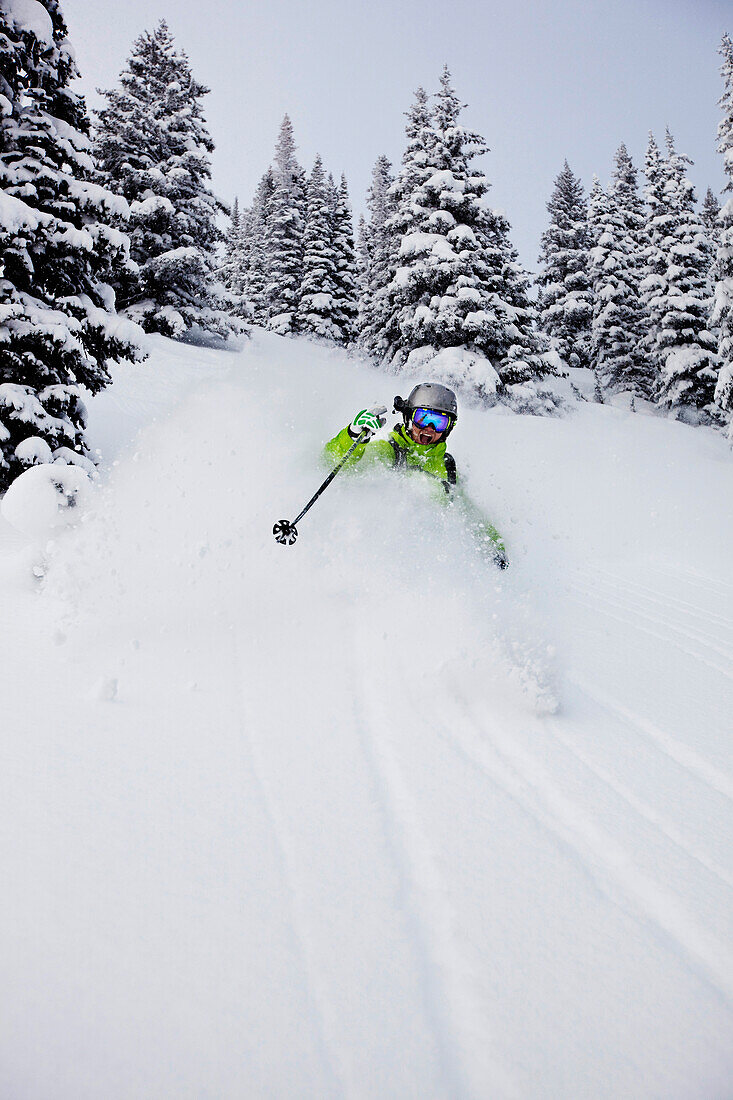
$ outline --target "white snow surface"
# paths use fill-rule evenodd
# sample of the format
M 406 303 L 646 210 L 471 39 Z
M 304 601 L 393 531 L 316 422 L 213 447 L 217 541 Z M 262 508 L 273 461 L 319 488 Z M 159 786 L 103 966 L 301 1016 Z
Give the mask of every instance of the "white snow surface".
M 47 456 L 41 447 L 34 447 L 32 438 L 15 449 L 20 459 L 32 460 L 34 452 L 43 458 L 41 462 L 32 466 L 13 481 L 0 503 L 0 511 L 4 519 L 19 532 L 31 536 L 47 537 L 58 528 L 75 524 L 85 503 L 90 487 L 90 476 L 79 464 L 53 463 L 50 450 L 43 440 L 37 441 L 46 446 Z
M 31 538 L 0 520 L 0 574 L 3 764 L 0 773 L 3 1027 L 0 1033 L 0 1093 L 15 1100 L 154 1097 L 559 1098 L 724 1098 L 733 1079 L 732 803 L 733 799 L 733 459 L 721 435 L 617 408 L 583 403 L 565 420 L 463 408 L 450 444 L 473 499 L 505 534 L 513 565 L 502 575 L 485 566 L 453 512 L 438 508 L 423 482 L 387 471 L 341 475 L 300 523 L 296 546 L 276 545 L 271 524 L 296 514 L 323 478 L 321 445 L 375 395 L 388 404 L 401 385 L 342 352 L 256 330 L 241 353 L 195 348 L 153 337 L 147 363 L 116 367 L 114 386 L 89 402 L 90 433 L 103 461 L 76 526 Z

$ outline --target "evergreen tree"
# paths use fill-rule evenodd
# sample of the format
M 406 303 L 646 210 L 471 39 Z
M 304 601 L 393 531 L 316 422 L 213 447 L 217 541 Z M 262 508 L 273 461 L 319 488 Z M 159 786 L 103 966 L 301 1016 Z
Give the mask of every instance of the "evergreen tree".
M 350 345 L 356 337 L 358 305 L 357 272 L 352 216 L 346 177 L 342 175 L 340 185 L 335 193 L 332 214 L 332 242 L 335 268 L 334 281 L 334 322 L 339 331 L 338 342 L 344 345 Z
M 336 341 L 340 341 L 341 331 L 335 320 L 336 304 L 336 267 L 333 243 L 332 214 L 332 199 L 320 156 L 318 155 L 308 180 L 306 194 L 306 217 L 303 244 L 303 269 L 297 313 L 297 330 L 306 334 Z
M 89 123 L 83 99 L 72 90 L 69 83 L 78 75 L 59 0 L 45 0 L 41 3 L 0 6 L 0 319 L 0 492 L 26 467 L 38 462 L 76 463 L 91 469 L 84 433 L 86 419 L 80 386 L 95 394 L 109 382 L 108 361 L 141 357 L 135 346 L 140 330 L 114 316 L 114 294 L 109 284 L 128 261 L 129 240 L 108 222 L 113 218 L 123 221 L 128 205 L 93 180 Z
M 451 85 L 449 72 L 444 69 L 433 115 L 422 131 L 422 170 L 415 185 L 400 207 L 408 231 L 403 233 L 400 243 L 400 266 L 394 280 L 401 305 L 398 336 L 394 349 L 400 362 L 415 348 L 427 345 L 436 348 L 467 345 L 481 340 L 482 314 L 482 278 L 486 273 L 478 227 L 483 215 L 481 199 L 487 190 L 486 180 L 478 173 L 474 174 L 470 161 L 487 151 L 483 141 L 458 124 L 461 105 Z
M 267 241 L 267 235 L 272 199 L 275 189 L 275 177 L 272 169 L 268 168 L 258 186 L 252 206 L 247 212 L 243 227 L 244 247 L 247 259 L 246 297 L 250 307 L 252 319 L 259 324 L 264 325 L 268 319 L 266 290 L 269 284 L 269 275 Z
M 653 371 L 640 347 L 644 323 L 644 314 L 640 302 L 644 216 L 642 202 L 638 192 L 636 170 L 623 143 L 616 154 L 614 171 L 607 193 L 597 184 L 592 192 L 590 221 L 593 244 L 590 269 L 594 303 L 592 327 L 592 364 L 603 388 L 614 391 L 625 390 L 638 397 L 650 397 L 654 382 Z
M 720 236 L 716 261 L 716 283 L 712 322 L 717 329 L 720 370 L 714 398 L 729 420 L 729 434 L 733 440 L 733 43 L 729 35 L 725 34 L 722 40 L 720 51 L 723 58 L 722 73 L 724 85 L 724 91 L 719 103 L 723 110 L 723 116 L 718 127 L 718 149 L 724 160 L 724 166 L 728 179 L 724 190 L 730 196 L 721 210 L 719 218 Z
M 547 205 L 551 225 L 542 236 L 539 262 L 544 266 L 537 280 L 539 287 L 539 327 L 554 340 L 561 358 L 568 366 L 585 367 L 589 366 L 592 311 L 592 294 L 588 273 L 590 240 L 588 228 L 588 213 L 581 182 L 575 177 L 566 160 L 556 180 L 553 194 Z
M 393 212 L 391 219 L 391 226 L 396 236 L 405 236 L 412 224 L 412 216 L 409 207 L 409 197 L 433 174 L 429 154 L 431 142 L 432 117 L 427 92 L 421 86 L 416 89 L 414 102 L 405 114 L 407 121 L 405 129 L 406 143 L 401 163 L 400 171 L 389 190 Z
M 283 335 L 297 331 L 297 310 L 303 273 L 303 240 L 305 216 L 305 181 L 303 171 L 296 159 L 292 124 L 287 114 L 283 120 L 276 148 L 273 176 L 275 186 L 270 200 L 265 240 L 266 266 L 269 280 L 264 292 L 268 327 Z
M 702 223 L 708 232 L 709 236 L 713 239 L 717 239 L 718 233 L 718 219 L 721 208 L 719 201 L 710 187 L 708 187 L 701 209 L 700 215 Z
M 708 187 L 700 212 L 700 218 L 705 230 L 705 238 L 704 249 L 707 260 L 707 267 L 708 273 L 706 286 L 708 291 L 708 296 L 711 300 L 711 313 L 717 275 L 716 257 L 720 239 L 720 229 L 719 218 L 721 207 L 719 202 L 712 189 Z M 710 328 L 715 336 L 717 345 L 717 332 L 711 321 Z
M 539 330 L 537 309 L 531 297 L 531 280 L 510 240 L 510 223 L 494 210 L 490 221 L 494 225 L 488 238 L 495 248 L 486 252 L 490 258 L 494 249 L 501 258 L 499 278 L 490 280 L 498 286 L 493 298 L 502 327 L 497 370 L 503 385 L 517 389 L 513 402 L 519 411 L 532 412 L 551 411 L 555 404 L 549 397 L 539 398 L 531 385 L 543 377 L 560 373 L 548 357 L 548 340 Z
M 360 304 L 364 295 L 365 295 L 369 268 L 369 255 L 368 232 L 366 220 L 363 214 L 359 216 L 356 243 L 357 269 L 357 284 Z M 361 312 L 359 318 L 359 330 L 361 333 Z
M 360 261 L 361 273 L 358 322 L 360 343 L 368 350 L 380 356 L 386 352 L 386 333 L 389 311 L 386 293 L 395 269 L 395 231 L 394 227 L 395 199 L 392 189 L 394 182 L 391 162 L 383 154 L 377 160 L 373 169 L 371 184 L 367 194 L 368 223 L 364 222 L 360 237 Z
M 663 156 L 653 134 L 649 132 L 644 171 L 646 179 L 644 191 L 646 202 L 646 215 L 643 257 L 643 276 L 640 284 L 641 298 L 647 323 L 641 338 L 640 347 L 651 364 L 658 380 L 662 365 L 657 340 L 666 306 L 668 256 L 667 245 L 673 221 L 669 198 L 673 185 L 671 178 L 671 165 Z
M 483 139 L 458 123 L 461 107 L 445 67 L 432 118 L 412 114 L 410 125 L 418 117 L 421 129 L 408 131 L 408 155 L 394 191 L 400 200 L 392 224 L 400 231 L 399 264 L 388 290 L 394 308 L 389 323 L 393 361 L 398 368 L 418 349 L 464 348 L 479 355 L 485 363 L 485 378 L 477 377 L 475 363 L 471 386 L 483 397 L 495 391 L 497 371 L 501 381 L 514 385 L 549 372 L 533 323 L 535 314 L 528 297 L 528 280 L 509 241 L 507 221 L 487 206 L 488 181 L 472 160 L 487 151 Z
M 432 119 L 426 91 L 418 86 L 414 102 L 405 114 L 407 119 L 405 130 L 406 142 L 399 173 L 389 189 L 388 194 L 391 209 L 384 223 L 391 243 L 386 274 L 386 285 L 380 296 L 381 308 L 379 315 L 365 335 L 366 346 L 387 356 L 393 354 L 402 339 L 400 323 L 404 308 L 404 291 L 396 275 L 401 264 L 398 253 L 402 240 L 419 230 L 416 210 L 411 201 L 412 197 L 433 174 L 428 150 L 432 142 Z M 382 324 L 381 332 L 377 324 L 380 320 Z
M 118 283 L 119 304 L 147 330 L 178 337 L 194 325 L 224 334 L 232 327 L 220 310 L 216 279 L 216 244 L 221 237 L 215 218 L 226 207 L 209 191 L 210 157 L 214 147 L 203 116 L 201 99 L 209 90 L 194 79 L 186 53 L 176 50 L 165 20 L 152 33 L 144 32 L 135 42 L 128 62 L 120 77 L 120 87 L 103 92 L 108 105 L 97 114 L 95 150 L 105 184 L 129 200 L 132 214 L 130 224 L 131 254 L 139 270 Z
M 651 290 L 648 296 L 649 334 L 647 346 L 659 373 L 657 397 L 662 406 L 687 419 L 695 419 L 700 411 L 712 405 L 717 374 L 717 358 L 714 338 L 708 328 L 710 302 L 707 292 L 708 260 L 705 229 L 696 208 L 694 189 L 686 174 L 686 167 L 692 161 L 675 151 L 672 135 L 667 132 L 667 157 L 662 160 L 655 145 L 651 158 L 653 165 L 650 191 L 651 213 L 647 229 L 652 275 L 641 284 L 643 292 L 651 282 Z
M 238 197 L 235 198 L 231 213 L 229 230 L 225 237 L 224 258 L 219 269 L 219 274 L 228 289 L 233 282 L 239 270 L 239 264 L 237 258 L 241 234 L 241 217 L 239 207 Z
M 229 308 L 236 315 L 243 317 L 250 316 L 250 309 L 247 298 L 247 288 L 249 272 L 249 254 L 250 235 L 248 231 L 248 224 L 252 214 L 247 210 L 240 212 L 238 198 L 235 198 L 229 230 L 225 238 L 225 249 L 224 258 L 219 270 L 219 276 L 230 297 Z
M 603 289 L 603 264 L 606 258 L 605 251 L 599 244 L 603 231 L 602 225 L 606 215 L 608 199 L 599 179 L 594 173 L 589 191 L 588 208 L 588 229 L 590 246 L 588 272 L 592 298 L 592 308 L 590 350 L 590 364 L 595 380 L 595 399 L 597 403 L 604 403 L 603 386 L 601 381 L 600 364 L 602 360 L 600 340 L 597 338 L 600 333 L 601 293 Z

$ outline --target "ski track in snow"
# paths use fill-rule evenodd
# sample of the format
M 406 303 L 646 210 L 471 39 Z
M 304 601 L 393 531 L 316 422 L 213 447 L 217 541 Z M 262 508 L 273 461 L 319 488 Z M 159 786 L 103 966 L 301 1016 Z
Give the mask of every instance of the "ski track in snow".
M 440 1032 L 444 1034 L 444 1055 L 452 1082 L 450 1095 L 480 1098 L 489 1091 L 496 1098 L 521 1096 L 512 1073 L 503 1065 L 495 1034 L 496 1022 L 491 1023 L 469 964 L 462 954 L 446 883 L 442 878 L 422 824 L 420 808 L 388 743 L 388 735 L 395 718 L 374 700 L 368 683 L 363 683 L 360 702 L 369 720 L 360 725 L 377 773 L 402 866 L 405 891 L 422 948 L 425 967 L 425 986 Z M 393 668 L 382 666 L 380 682 L 401 683 Z
M 579 679 L 572 677 L 572 681 L 596 704 L 616 717 L 652 743 L 665 755 L 712 790 L 722 795 L 728 799 L 733 801 L 733 779 L 712 765 L 697 753 L 647 719 L 594 689 Z
M 631 627 L 649 637 L 675 647 L 687 656 L 707 667 L 713 672 L 733 681 L 733 671 L 730 664 L 722 665 L 710 659 L 703 654 L 681 643 L 677 638 L 692 638 L 681 631 L 668 628 L 666 633 L 643 625 L 644 621 L 660 624 L 658 620 L 652 620 L 636 612 L 633 616 L 625 616 L 600 605 L 606 602 L 612 606 L 617 606 L 611 600 L 605 601 L 589 590 L 584 591 L 576 586 L 578 595 L 571 597 L 586 605 L 589 598 L 595 602 L 597 612 L 623 626 Z
M 721 589 L 726 589 L 733 594 L 733 583 L 722 577 L 718 577 L 712 578 L 696 571 L 688 566 L 686 566 L 683 574 L 686 581 L 702 591 L 713 596 L 717 596 Z M 672 578 L 678 578 L 680 574 L 676 574 L 661 566 L 660 571 Z
M 729 679 L 733 679 L 733 651 L 718 646 L 709 635 L 705 635 L 688 625 L 684 627 L 670 622 L 667 618 L 657 615 L 652 615 L 640 610 L 622 596 L 616 591 L 608 595 L 602 595 L 596 589 L 575 584 L 573 589 L 583 597 L 584 602 L 594 602 L 598 611 L 626 625 L 632 626 L 658 639 L 679 647 L 687 655 L 703 663 L 709 664 L 710 668 Z M 720 665 L 708 659 L 704 654 L 693 651 L 680 644 L 679 638 L 700 644 L 704 650 L 723 658 L 724 664 Z M 642 624 L 649 624 L 653 627 L 660 627 L 664 633 L 660 633 Z M 608 610 L 608 607 L 617 608 L 616 614 Z M 618 610 L 627 613 L 623 616 L 618 614 Z
M 327 1013 L 324 994 L 320 987 L 318 970 L 311 955 L 301 901 L 295 885 L 294 858 L 288 843 L 285 826 L 278 811 L 277 803 L 264 778 L 256 747 L 244 717 L 248 710 L 242 688 L 242 664 L 238 625 L 232 623 L 233 649 L 229 681 L 234 690 L 234 704 L 243 741 L 248 747 L 255 779 L 265 807 L 268 821 L 279 853 L 281 870 L 290 899 L 291 925 L 302 964 L 306 985 L 312 1008 L 312 1014 L 319 1040 L 320 1053 L 325 1070 L 325 1078 L 329 1085 L 329 1094 L 335 1096 L 346 1095 L 338 1054 L 328 1034 Z
M 648 586 L 643 585 L 627 577 L 623 578 L 599 567 L 587 580 L 596 583 L 600 581 L 616 596 L 620 595 L 619 588 L 625 589 L 626 599 L 636 607 L 636 601 L 640 599 L 672 613 L 679 614 L 683 626 L 686 619 L 692 618 L 701 620 L 733 633 L 733 620 L 708 609 L 702 610 L 689 602 L 668 594 L 663 596 Z M 673 612 L 676 607 L 679 612 Z
M 10 1043 L 0 1046 L 14 1100 L 50 1095 L 126 1100 L 133 1095 L 441 1100 L 723 1098 L 731 1078 L 733 1015 L 732 905 L 730 716 L 733 706 L 733 589 L 713 545 L 730 518 L 688 524 L 711 549 L 678 538 L 678 507 L 692 511 L 708 474 L 728 486 L 726 467 L 698 456 L 694 431 L 654 421 L 658 443 L 642 418 L 590 406 L 564 422 L 463 410 L 452 450 L 471 468 L 470 491 L 506 532 L 514 565 L 500 578 L 477 563 L 467 536 L 414 487 L 388 476 L 340 478 L 305 519 L 295 548 L 274 546 L 271 523 L 306 501 L 322 476 L 318 448 L 364 402 L 402 386 L 338 351 L 258 333 L 239 356 L 154 341 L 156 377 L 137 367 L 98 400 L 114 461 L 89 517 L 49 546 L 19 547 L 0 526 L 0 584 L 23 651 L 6 650 L 21 735 L 13 743 L 11 804 L 28 824 L 28 840 L 13 820 L 12 868 L 29 867 L 4 972 L 18 991 L 41 957 L 43 984 L 25 993 Z M 35 929 L 34 897 L 42 913 L 53 912 L 57 851 L 64 855 L 57 874 L 74 888 L 50 944 Z M 134 988 L 134 1004 L 110 1005 L 87 1044 L 88 1017 L 75 1009 L 79 980 L 92 1006 Z M 74 905 L 94 911 L 83 977 L 72 969 L 81 949 Z M 656 513 L 620 458 L 643 453 Z M 670 445 L 690 479 L 664 500 Z M 33 634 L 43 633 L 49 681 L 36 693 Z M 609 535 L 636 520 L 635 545 L 609 543 Z M 193 945 L 218 976 L 187 969 Z M 117 865 L 131 896 L 111 888 L 106 868 Z M 48 577 L 40 590 L 24 576 L 42 560 Z M 588 505 L 598 484 L 609 494 L 602 507 Z M 117 702 L 99 686 L 120 683 Z M 134 910 L 139 888 L 147 919 Z
M 617 905 L 622 897 L 688 959 L 689 963 L 729 1005 L 733 1008 L 733 952 L 701 929 L 675 898 L 638 871 L 631 856 L 600 831 L 586 814 L 561 794 L 538 763 L 505 739 L 498 739 L 496 727 L 489 736 L 473 719 L 479 738 L 463 742 L 466 755 L 471 759 L 545 827 L 552 831 L 559 841 L 576 856 L 602 892 Z
M 610 770 L 597 762 L 572 739 L 559 722 L 549 722 L 546 727 L 556 740 L 561 744 L 603 783 L 613 791 L 639 816 L 658 829 L 681 851 L 728 887 L 733 889 L 733 874 L 710 858 L 708 854 L 687 840 L 674 821 L 668 814 L 661 813 L 648 803 L 638 797 L 629 787 L 614 776 Z

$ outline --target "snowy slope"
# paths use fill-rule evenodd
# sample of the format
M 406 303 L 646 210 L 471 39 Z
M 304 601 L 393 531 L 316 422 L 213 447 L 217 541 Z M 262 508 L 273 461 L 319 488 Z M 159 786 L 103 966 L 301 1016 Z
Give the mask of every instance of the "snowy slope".
M 83 522 L 45 547 L 0 524 L 4 762 L 0 775 L 3 869 L 0 1095 L 14 1098 L 257 1097 L 725 1098 L 733 1095 L 732 801 L 733 797 L 733 461 L 722 437 L 592 404 L 559 421 L 464 410 L 450 445 L 473 496 L 506 535 L 514 565 L 505 575 L 486 569 L 456 517 L 437 510 L 424 485 L 386 473 L 339 478 L 302 523 L 296 547 L 279 547 L 270 536 L 273 520 L 296 513 L 321 480 L 320 447 L 360 406 L 395 394 L 395 381 L 336 351 L 260 333 L 240 354 L 203 351 L 155 338 L 149 363 L 119 369 L 116 384 L 92 403 L 92 424 L 104 471 Z

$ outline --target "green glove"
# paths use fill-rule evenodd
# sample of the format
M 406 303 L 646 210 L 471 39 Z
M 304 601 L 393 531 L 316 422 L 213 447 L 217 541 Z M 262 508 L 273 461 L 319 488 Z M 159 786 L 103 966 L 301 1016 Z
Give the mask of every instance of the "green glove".
M 372 405 L 356 414 L 348 429 L 352 438 L 357 438 L 362 432 L 367 431 L 371 437 L 383 427 L 386 421 L 387 407 L 380 405 Z

